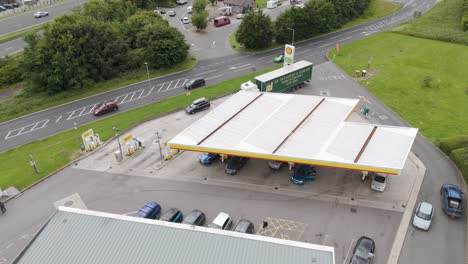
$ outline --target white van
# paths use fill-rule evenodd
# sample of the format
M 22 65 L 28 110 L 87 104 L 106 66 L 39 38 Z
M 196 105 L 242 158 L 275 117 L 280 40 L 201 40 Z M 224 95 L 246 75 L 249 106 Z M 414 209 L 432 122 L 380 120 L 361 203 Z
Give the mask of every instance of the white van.
M 276 6 L 276 1 L 270 0 L 271 1 L 267 1 L 266 5 L 268 9 L 271 9 L 276 8 L 277 4 Z
M 188 6 L 187 8 L 187 12 L 188 14 L 192 14 L 193 10 L 193 7 L 192 6 Z

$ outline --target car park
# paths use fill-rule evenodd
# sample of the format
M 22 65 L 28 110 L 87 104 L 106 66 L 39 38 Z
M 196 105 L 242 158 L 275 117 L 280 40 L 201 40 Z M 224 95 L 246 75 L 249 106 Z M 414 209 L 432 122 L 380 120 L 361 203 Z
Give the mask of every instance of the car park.
M 353 264 L 366 264 L 371 263 L 374 257 L 375 248 L 375 244 L 374 240 L 368 237 L 364 236 L 361 236 L 356 243 L 350 263 Z
M 311 181 L 315 180 L 316 176 L 316 171 L 315 167 L 308 165 L 300 165 L 294 169 L 291 179 L 293 183 L 298 185 L 302 185 L 307 181 Z
M 235 232 L 245 233 L 252 234 L 254 233 L 254 227 L 253 223 L 248 220 L 243 219 L 239 221 L 234 229 Z
M 210 228 L 226 230 L 230 230 L 231 227 L 233 223 L 231 218 L 227 213 L 221 212 L 220 212 L 209 226 Z
M 434 213 L 433 206 L 430 204 L 426 202 L 420 202 L 416 208 L 415 214 L 413 220 L 413 226 L 417 228 L 425 231 L 429 230 L 433 217 Z
M 373 177 L 371 184 L 371 189 L 375 191 L 382 192 L 385 190 L 388 180 L 388 175 L 386 174 L 380 173 L 376 173 Z
M 190 23 L 190 19 L 188 17 L 185 17 L 181 18 L 182 23 L 185 24 L 189 24 Z
M 118 106 L 117 103 L 113 102 L 103 102 L 94 109 L 93 113 L 98 116 L 103 114 L 111 112 L 116 111 L 118 110 Z
M 200 87 L 204 86 L 206 83 L 204 79 L 202 78 L 194 78 L 196 79 L 189 80 L 189 81 L 185 83 L 185 89 L 190 90 Z
M 194 210 L 193 210 L 188 214 L 185 217 L 182 223 L 185 224 L 200 226 L 202 226 L 205 224 L 206 218 L 205 214 L 201 211 L 196 209 Z
M 137 211 L 136 216 L 138 217 L 152 219 L 156 219 L 158 216 L 161 210 L 161 206 L 158 203 L 154 202 L 147 202 L 142 208 Z
M 274 58 L 274 62 L 276 63 L 280 63 L 284 61 L 284 54 L 281 54 L 279 55 Z
M 440 191 L 443 211 L 448 215 L 452 217 L 452 218 L 457 217 L 461 217 L 463 214 L 463 199 L 462 195 L 463 193 L 461 189 L 457 186 L 452 184 L 445 184 L 441 186 Z
M 176 12 L 174 10 L 170 10 L 168 13 L 168 15 L 172 17 L 176 16 Z
M 248 159 L 248 158 L 243 157 L 239 157 L 233 156 L 226 165 L 225 168 L 225 172 L 228 174 L 233 175 L 238 173 L 241 168 L 245 165 Z
M 187 8 L 187 12 L 188 14 L 192 14 L 193 12 L 193 7 L 192 6 L 188 6 Z
M 49 13 L 45 11 L 37 11 L 39 12 L 35 12 L 34 15 L 35 18 L 39 18 L 44 17 L 49 15 Z
M 268 160 L 268 165 L 271 169 L 278 170 L 279 170 L 284 163 L 285 162 L 271 160 L 269 162 Z
M 220 157 L 220 155 L 219 154 L 209 153 L 203 153 L 199 158 L 199 162 L 204 165 L 210 165 Z
M 205 110 L 209 108 L 210 106 L 210 101 L 203 97 L 198 99 L 197 99 L 190 104 L 190 105 L 185 108 L 186 113 L 191 114 L 197 113 L 197 112 Z
M 183 216 L 180 210 L 176 208 L 170 208 L 162 214 L 159 220 L 163 221 L 179 223 L 182 222 L 183 218 Z

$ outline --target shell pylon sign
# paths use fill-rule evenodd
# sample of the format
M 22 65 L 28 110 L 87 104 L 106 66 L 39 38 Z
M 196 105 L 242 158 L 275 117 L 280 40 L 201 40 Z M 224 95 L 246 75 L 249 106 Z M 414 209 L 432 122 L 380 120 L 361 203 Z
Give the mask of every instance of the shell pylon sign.
M 285 45 L 284 54 L 284 62 L 283 67 L 285 67 L 289 65 L 294 63 L 294 59 L 295 47 L 291 45 Z

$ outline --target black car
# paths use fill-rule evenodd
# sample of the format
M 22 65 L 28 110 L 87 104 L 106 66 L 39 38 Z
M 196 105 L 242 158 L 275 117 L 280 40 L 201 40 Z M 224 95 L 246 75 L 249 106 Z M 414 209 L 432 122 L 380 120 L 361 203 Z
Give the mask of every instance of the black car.
M 186 113 L 191 114 L 193 114 L 200 111 L 208 109 L 210 106 L 210 102 L 205 98 L 200 98 L 196 100 L 191 104 L 185 108 Z
M 362 235 L 356 243 L 351 260 L 350 261 L 351 264 L 367 264 L 371 263 L 374 257 L 375 245 L 375 241 L 370 238 Z
M 165 212 L 160 218 L 159 220 L 164 221 L 170 222 L 174 222 L 178 223 L 182 222 L 183 216 L 180 210 L 176 208 L 171 208 Z
M 201 78 L 194 78 L 196 79 L 189 80 L 189 81 L 185 83 L 185 89 L 189 90 L 204 86 L 206 84 L 205 79 Z
M 194 209 L 196 210 L 192 210 L 189 214 L 188 213 L 185 217 L 182 223 L 185 224 L 200 226 L 203 226 L 206 220 L 206 216 L 205 215 L 202 211 L 198 210 Z
M 253 234 L 254 230 L 254 226 L 253 223 L 248 220 L 242 219 L 237 224 L 234 230 L 234 231 L 238 232 L 243 233 Z
M 232 157 L 229 161 L 225 168 L 226 173 L 230 174 L 231 175 L 237 174 L 240 169 L 244 166 L 248 159 L 249 158 L 239 157 Z
M 15 2 L 16 3 L 12 3 L 11 5 L 16 8 L 17 7 L 21 6 L 19 4 Z

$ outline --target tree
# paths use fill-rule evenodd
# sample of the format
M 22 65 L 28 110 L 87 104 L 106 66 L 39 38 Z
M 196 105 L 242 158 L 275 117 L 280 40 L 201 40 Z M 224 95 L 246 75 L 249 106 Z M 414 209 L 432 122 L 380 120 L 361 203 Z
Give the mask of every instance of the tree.
M 135 14 L 130 17 L 121 25 L 120 29 L 123 33 L 126 40 L 130 48 L 136 48 L 136 43 L 137 35 L 146 25 L 153 24 L 158 24 L 166 26 L 170 25 L 166 22 L 168 21 L 163 19 L 159 16 L 155 16 L 152 11 L 144 11 Z
M 269 16 L 259 13 L 249 12 L 243 19 L 235 35 L 237 42 L 244 45 L 247 49 L 255 49 L 267 47 L 271 45 L 274 35 L 271 19 Z
M 88 16 L 100 21 L 123 21 L 133 14 L 137 11 L 136 7 L 132 5 L 128 2 L 116 0 L 91 0 L 84 4 L 81 11 L 81 15 Z
M 177 29 L 170 27 L 152 24 L 150 25 L 146 25 L 137 36 L 137 46 L 143 48 L 143 54 L 150 65 L 155 68 L 159 68 L 176 64 L 183 61 L 188 56 L 189 45 L 185 42 L 184 37 Z
M 202 12 L 197 12 L 193 14 L 191 18 L 192 24 L 196 27 L 197 31 L 202 30 L 206 28 L 208 23 L 207 16 L 208 18 L 208 13 L 206 10 L 202 10 Z
M 205 9 L 207 5 L 207 1 L 205 0 L 195 0 L 193 4 L 193 11 L 194 15 L 196 13 L 200 13 L 205 10 Z
M 354 0 L 331 0 L 329 1 L 333 4 L 337 21 L 336 28 L 337 28 L 346 23 L 350 21 L 358 15 L 354 9 Z

